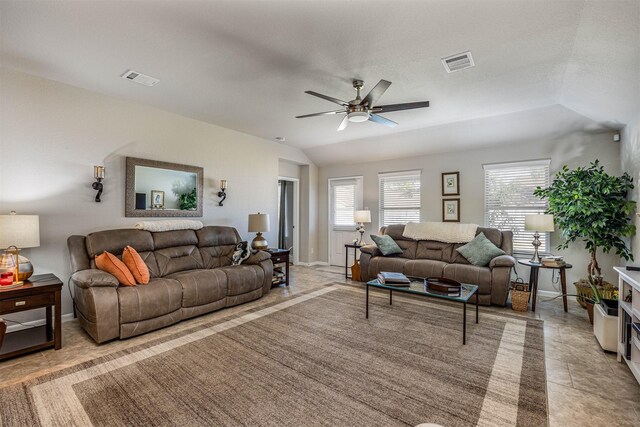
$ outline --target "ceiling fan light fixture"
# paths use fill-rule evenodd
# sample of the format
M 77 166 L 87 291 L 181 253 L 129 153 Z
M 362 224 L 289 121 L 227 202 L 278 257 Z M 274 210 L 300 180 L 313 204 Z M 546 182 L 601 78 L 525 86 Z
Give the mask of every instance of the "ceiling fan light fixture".
M 362 122 L 369 120 L 369 112 L 365 111 L 354 111 L 356 112 L 352 112 L 348 113 L 348 120 L 353 123 Z

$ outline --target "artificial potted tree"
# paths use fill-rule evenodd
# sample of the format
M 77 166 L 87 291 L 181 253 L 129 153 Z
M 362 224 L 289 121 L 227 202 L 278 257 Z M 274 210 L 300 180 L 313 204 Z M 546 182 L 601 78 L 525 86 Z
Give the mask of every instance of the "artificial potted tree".
M 608 254 L 612 249 L 620 257 L 626 260 L 633 260 L 633 255 L 623 239 L 635 235 L 635 227 L 629 219 L 635 208 L 635 202 L 627 199 L 628 192 L 634 188 L 631 176 L 626 173 L 619 177 L 607 174 L 597 159 L 587 167 L 580 167 L 570 170 L 566 164 L 556 175 L 552 184 L 545 189 L 538 187 L 534 192 L 535 196 L 548 199 L 549 205 L 548 212 L 554 216 L 554 220 L 560 231 L 563 240 L 558 246 L 558 250 L 568 248 L 569 244 L 579 240 L 583 242 L 590 255 L 590 261 L 587 268 L 587 276 L 575 284 L 578 296 L 578 302 L 585 308 L 590 309 L 590 319 L 593 312 L 593 302 L 601 298 L 617 299 L 616 288 L 603 280 L 602 273 L 596 257 L 598 249 Z

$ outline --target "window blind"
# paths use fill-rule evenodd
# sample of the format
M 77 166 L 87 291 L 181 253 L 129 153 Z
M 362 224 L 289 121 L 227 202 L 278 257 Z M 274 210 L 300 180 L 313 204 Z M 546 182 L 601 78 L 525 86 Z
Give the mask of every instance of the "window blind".
M 537 161 L 484 165 L 485 197 L 485 225 L 489 227 L 513 231 L 514 235 L 513 243 L 514 253 L 533 253 L 532 242 L 534 231 L 524 231 L 525 214 L 544 213 L 548 206 L 547 201 L 534 197 L 533 192 L 538 186 L 544 188 L 549 186 L 549 173 L 550 159 Z M 542 233 L 540 237 L 542 250 L 549 253 L 549 233 Z
M 340 179 L 331 181 L 331 186 L 332 192 L 331 197 L 333 198 L 332 205 L 333 209 L 332 214 L 332 224 L 335 226 L 355 227 L 354 216 L 355 210 L 358 209 L 357 205 L 362 202 L 358 202 L 359 187 L 362 181 L 358 179 Z
M 421 184 L 421 172 L 419 171 L 410 171 L 379 174 L 379 223 L 380 227 L 392 224 L 405 224 L 409 222 L 419 222 L 420 218 L 421 198 L 420 194 Z

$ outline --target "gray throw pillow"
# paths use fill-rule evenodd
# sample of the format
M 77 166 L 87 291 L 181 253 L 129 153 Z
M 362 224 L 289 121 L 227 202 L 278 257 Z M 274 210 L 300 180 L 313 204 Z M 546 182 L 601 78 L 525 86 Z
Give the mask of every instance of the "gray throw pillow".
M 378 236 L 374 235 L 370 235 L 371 238 L 377 246 L 384 256 L 400 254 L 404 252 L 391 237 L 387 235 Z
M 460 254 L 472 264 L 478 266 L 487 266 L 492 259 L 498 256 L 506 254 L 505 252 L 496 246 L 482 233 L 480 233 L 471 241 L 465 245 L 456 249 Z

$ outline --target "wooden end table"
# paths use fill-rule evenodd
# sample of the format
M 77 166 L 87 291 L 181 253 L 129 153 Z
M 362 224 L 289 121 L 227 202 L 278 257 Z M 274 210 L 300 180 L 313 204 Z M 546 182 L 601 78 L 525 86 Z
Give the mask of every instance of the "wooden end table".
M 54 274 L 34 275 L 21 286 L 16 288 L 5 290 L 0 289 L 0 315 L 25 311 L 40 308 L 46 308 L 46 324 L 5 334 L 4 341 L 0 350 L 0 361 L 24 354 L 49 348 L 58 350 L 62 347 L 61 332 L 61 291 L 63 283 Z M 55 309 L 55 319 L 53 319 L 53 309 Z
M 530 297 L 532 300 L 532 311 L 535 312 L 536 304 L 538 283 L 539 269 L 541 268 L 546 269 L 559 270 L 560 274 L 564 311 L 568 312 L 566 285 L 566 269 L 572 268 L 572 265 L 568 263 L 560 267 L 550 266 L 546 266 L 540 263 L 535 263 L 527 259 L 518 259 L 519 264 L 530 267 L 530 277 L 529 281 L 531 289 Z
M 289 286 L 289 278 L 290 256 L 290 250 L 288 249 L 269 248 L 266 250 L 271 256 L 271 260 L 274 265 L 279 264 L 285 264 L 285 277 L 277 281 L 272 281 L 272 287 L 284 284 L 285 286 Z

